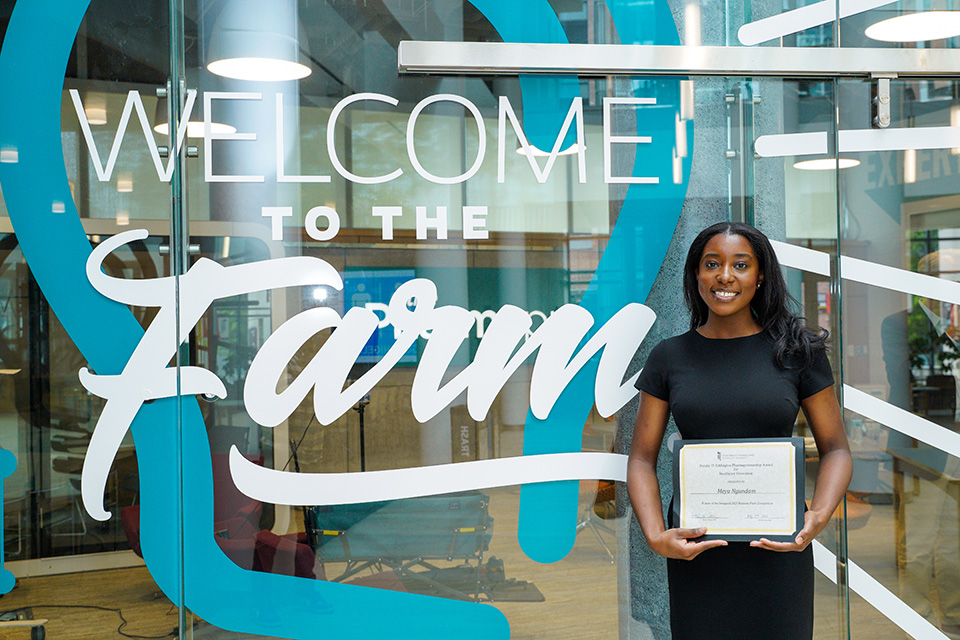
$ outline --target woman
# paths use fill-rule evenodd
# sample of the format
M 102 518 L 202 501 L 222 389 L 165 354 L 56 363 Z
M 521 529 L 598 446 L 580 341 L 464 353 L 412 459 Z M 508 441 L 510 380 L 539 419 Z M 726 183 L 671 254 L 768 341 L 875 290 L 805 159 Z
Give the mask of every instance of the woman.
M 637 382 L 640 400 L 628 466 L 628 493 L 650 548 L 667 558 L 673 640 L 811 640 L 813 620 L 813 558 L 810 543 L 826 526 L 850 482 L 852 465 L 825 347 L 826 332 L 808 330 L 793 312 L 778 260 L 767 238 L 753 227 L 737 223 L 719 223 L 701 231 L 689 250 L 684 271 L 684 296 L 691 313 L 691 331 L 658 344 L 652 351 Z M 801 407 L 812 430 L 821 457 L 814 495 L 800 531 L 793 542 L 775 542 L 762 537 L 748 543 L 698 539 L 707 529 L 666 528 L 655 466 L 670 413 L 684 439 L 789 437 Z

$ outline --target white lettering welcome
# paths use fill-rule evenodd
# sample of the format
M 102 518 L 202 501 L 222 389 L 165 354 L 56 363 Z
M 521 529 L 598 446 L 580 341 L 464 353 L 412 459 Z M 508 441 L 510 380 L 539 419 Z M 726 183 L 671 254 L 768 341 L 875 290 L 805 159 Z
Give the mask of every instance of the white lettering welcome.
M 419 101 L 407 118 L 406 134 L 397 136 L 395 151 L 384 148 L 380 152 L 390 155 L 400 154 L 404 148 L 412 166 L 421 178 L 437 184 L 461 184 L 477 174 L 486 157 L 486 123 L 478 107 L 468 99 L 452 94 L 435 94 Z M 477 127 L 478 143 L 476 155 L 470 168 L 457 176 L 440 176 L 432 174 L 422 164 L 415 145 L 415 132 L 418 121 L 427 107 L 440 102 L 459 104 L 465 109 Z M 166 168 L 162 166 L 160 153 L 139 91 L 129 91 L 106 164 L 102 163 L 79 92 L 71 88 L 69 93 L 99 181 L 107 183 L 111 178 L 132 112 L 136 112 L 160 181 L 171 181 L 174 160 L 182 147 L 188 123 L 198 96 L 195 90 L 188 90 L 175 141 Z M 506 151 L 515 149 L 507 140 L 508 123 L 515 134 L 538 183 L 545 183 L 562 151 L 561 146 L 571 126 L 575 126 L 578 181 L 586 183 L 586 150 L 582 98 L 574 97 L 551 149 L 542 153 L 547 157 L 542 170 L 536 157 L 540 152 L 531 145 L 508 98 L 500 97 L 498 103 L 497 126 L 498 132 L 497 183 L 505 182 Z M 218 133 L 212 129 L 214 103 L 224 101 L 264 101 L 264 94 L 256 92 L 205 92 L 202 97 L 204 106 L 204 172 L 206 183 L 265 182 L 266 175 L 222 175 L 213 173 L 215 143 L 222 141 L 252 141 L 258 138 L 257 131 Z M 326 154 L 331 166 L 342 179 L 358 184 L 378 184 L 393 181 L 405 173 L 399 167 L 381 176 L 364 176 L 356 174 L 346 168 L 336 147 L 337 132 L 346 126 L 339 121 L 345 109 L 357 103 L 368 102 L 397 107 L 400 101 L 384 94 L 366 92 L 350 95 L 339 101 L 330 112 L 326 128 Z M 648 136 L 612 136 L 613 107 L 619 105 L 639 107 L 656 105 L 655 98 L 605 98 L 603 102 L 603 158 L 605 182 L 658 184 L 658 177 L 622 177 L 612 175 L 611 150 L 615 144 L 646 144 L 653 140 Z M 274 100 L 275 112 L 277 182 L 287 183 L 330 183 L 331 175 L 286 175 L 282 159 L 287 155 L 284 146 L 283 96 L 277 93 Z

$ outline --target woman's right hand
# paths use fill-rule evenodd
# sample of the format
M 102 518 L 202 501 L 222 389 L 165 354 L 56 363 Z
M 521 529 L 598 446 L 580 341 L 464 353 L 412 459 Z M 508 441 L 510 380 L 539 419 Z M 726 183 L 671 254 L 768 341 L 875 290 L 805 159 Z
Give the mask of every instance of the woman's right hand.
M 651 549 L 657 554 L 669 558 L 690 560 L 709 548 L 728 545 L 725 540 L 695 540 L 706 533 L 706 528 L 688 529 L 666 529 L 657 474 L 657 462 L 670 412 L 669 402 L 641 391 L 637 417 L 627 467 L 627 489 L 634 512 Z
M 727 546 L 727 542 L 723 540 L 713 540 L 699 541 L 695 540 L 706 533 L 706 528 L 688 529 L 674 528 L 665 530 L 653 539 L 647 541 L 653 551 L 659 555 L 668 558 L 686 560 L 691 560 L 707 549 L 723 546 Z

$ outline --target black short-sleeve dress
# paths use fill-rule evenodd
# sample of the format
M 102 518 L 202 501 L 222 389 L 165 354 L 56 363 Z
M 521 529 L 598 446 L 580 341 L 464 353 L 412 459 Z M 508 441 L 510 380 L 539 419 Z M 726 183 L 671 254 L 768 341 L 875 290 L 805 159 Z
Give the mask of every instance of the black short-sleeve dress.
M 833 385 L 833 375 L 825 353 L 820 353 L 806 370 L 779 367 L 775 360 L 773 339 L 765 333 L 730 339 L 710 339 L 692 331 L 661 342 L 651 351 L 636 385 L 638 389 L 667 402 L 683 439 L 791 437 L 801 400 Z M 709 549 L 692 560 L 667 560 L 673 640 L 811 640 L 813 621 L 813 557 L 810 545 L 804 552 L 781 553 L 750 547 L 748 542 L 731 542 L 725 547 Z

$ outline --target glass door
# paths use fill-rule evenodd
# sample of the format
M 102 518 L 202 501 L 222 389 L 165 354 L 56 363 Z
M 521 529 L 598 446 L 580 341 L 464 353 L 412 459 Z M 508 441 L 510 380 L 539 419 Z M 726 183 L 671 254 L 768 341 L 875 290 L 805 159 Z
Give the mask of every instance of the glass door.
M 791 291 L 811 325 L 826 327 L 840 353 L 835 273 L 837 204 L 833 81 L 783 78 L 483 77 L 395 75 L 396 44 L 407 37 L 455 42 L 503 38 L 521 26 L 491 5 L 424 6 L 290 3 L 266 13 L 245 3 L 185 6 L 185 89 L 197 91 L 195 120 L 208 130 L 184 171 L 190 243 L 198 246 L 181 286 L 181 301 L 203 290 L 203 304 L 185 327 L 190 333 L 184 366 L 209 370 L 223 385 L 221 397 L 187 398 L 182 408 L 187 499 L 185 514 L 186 601 L 208 633 L 308 637 L 314 628 L 356 637 L 397 636 L 553 637 L 664 637 L 669 631 L 664 565 L 643 543 L 622 489 L 622 473 L 572 468 L 528 482 L 523 474 L 488 471 L 506 466 L 539 468 L 536 456 L 599 454 L 609 465 L 623 458 L 633 420 L 628 399 L 595 399 L 596 379 L 613 389 L 635 373 L 656 341 L 687 330 L 688 318 L 679 301 L 677 271 L 693 235 L 714 221 L 735 220 L 756 224 L 778 243 Z M 839 517 L 818 542 L 828 574 L 817 576 L 818 637 L 844 637 L 847 622 L 834 568 L 843 538 Z M 544 392 L 544 361 L 608 325 L 608 350 L 634 354 L 616 373 L 586 357 L 553 390 Z M 560 15 L 569 32 L 593 43 L 626 38 L 595 3 Z M 504 330 L 522 355 L 496 375 L 476 373 Z M 816 156 L 790 146 L 797 133 L 823 137 Z M 595 326 L 549 333 L 585 310 Z M 807 449 L 807 475 L 815 478 L 818 457 L 812 439 Z M 265 76 L 254 73 L 263 60 L 281 61 Z M 801 420 L 796 434 L 811 436 Z
M 192 0 L 119 6 L 106 0 L 65 1 L 54 15 L 37 0 L 0 1 L 0 85 L 11 98 L 0 101 L 0 438 L 4 534 L 0 621 L 46 618 L 50 633 L 88 626 L 97 638 L 119 631 L 144 636 L 313 638 L 318 633 L 359 638 L 669 638 L 666 564 L 645 544 L 625 493 L 623 468 L 636 414 L 634 379 L 655 344 L 690 327 L 680 291 L 685 251 L 700 229 L 720 220 L 751 223 L 773 240 L 790 292 L 810 327 L 825 327 L 854 460 L 854 479 L 832 521 L 815 543 L 815 637 L 960 637 L 957 591 L 957 291 L 958 90 L 949 32 L 924 44 L 876 45 L 868 23 L 915 11 L 874 1 L 852 13 L 834 3 L 633 3 L 625 0 L 422 2 Z M 820 455 L 802 413 L 793 432 L 804 439 L 805 497 L 811 498 Z M 672 423 L 662 451 L 660 487 L 670 500 Z
M 841 173 L 841 273 L 843 280 L 845 351 L 845 398 L 855 469 L 848 509 L 850 562 L 876 580 L 851 597 L 851 625 L 877 638 L 954 637 L 960 630 L 960 614 L 952 581 L 958 576 L 956 467 L 957 407 L 955 313 L 957 194 L 957 83 L 951 80 L 891 80 L 889 129 L 873 131 L 873 139 L 844 138 L 865 125 L 865 103 L 872 89 L 870 83 L 854 81 L 839 82 L 841 152 L 855 166 Z M 882 592 L 894 597 L 887 617 L 874 616 L 865 602 Z
M 180 465 L 176 447 L 160 454 L 150 439 L 177 442 L 176 369 L 166 367 L 176 351 L 170 229 L 171 187 L 178 147 L 168 139 L 169 9 L 165 3 L 138 3 L 121 11 L 108 1 L 58 3 L 54 20 L 45 4 L 28 1 L 3 3 L 3 41 L 0 68 L 5 95 L 19 97 L 3 101 L 0 150 L 0 183 L 3 189 L 0 346 L 2 400 L 3 495 L 3 626 L 33 626 L 33 638 L 49 634 L 106 636 L 118 629 L 151 635 L 183 629 L 176 616 L 180 590 L 178 484 L 165 484 L 155 468 Z

